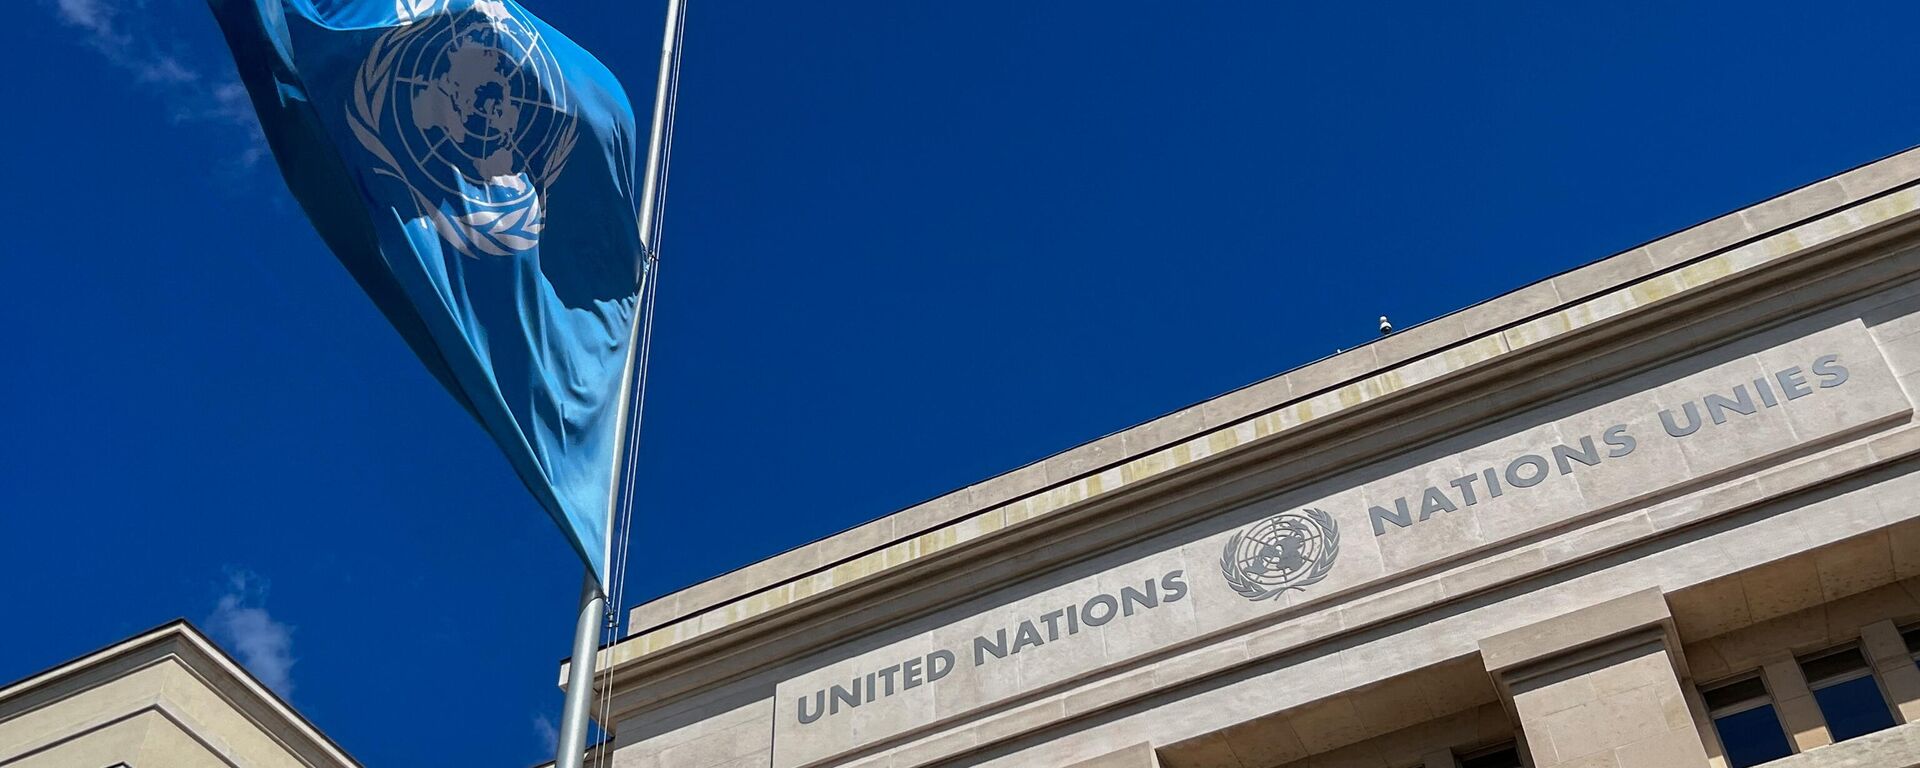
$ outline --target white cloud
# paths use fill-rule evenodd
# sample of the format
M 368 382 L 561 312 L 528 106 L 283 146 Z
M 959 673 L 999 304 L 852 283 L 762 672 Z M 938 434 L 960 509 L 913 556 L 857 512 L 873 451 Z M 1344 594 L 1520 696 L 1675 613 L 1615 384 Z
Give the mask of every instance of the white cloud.
M 559 734 L 556 725 L 552 719 L 545 714 L 533 717 L 533 725 L 542 746 L 541 754 L 547 755 L 557 754 Z
M 142 55 L 149 53 L 119 22 L 122 10 L 131 10 L 137 15 L 144 10 L 144 0 L 56 0 L 56 11 L 62 21 L 84 32 L 84 42 L 114 63 L 143 76 L 165 58 L 157 55 Z M 192 74 L 183 70 L 172 74 Z M 171 63 L 178 66 L 177 59 Z
M 171 116 L 176 123 L 197 122 L 227 124 L 247 134 L 233 159 L 242 167 L 250 167 L 266 156 L 267 148 L 243 85 L 230 76 L 207 77 L 176 44 L 169 43 L 170 35 L 143 22 L 151 16 L 145 12 L 146 0 L 53 0 L 57 17 L 80 32 L 84 43 L 133 77 L 135 83 L 172 107 Z
M 237 656 L 241 663 L 263 683 L 283 697 L 289 696 L 293 689 L 291 670 L 296 661 L 292 651 L 293 627 L 274 618 L 265 607 L 269 583 L 249 570 L 229 570 L 226 591 L 218 600 L 207 625 L 214 638 Z
M 113 18 L 116 9 L 105 0 L 58 0 L 57 7 L 60 14 L 68 23 L 88 29 L 99 35 L 109 36 L 113 34 Z
M 200 75 L 172 56 L 162 55 L 151 59 L 142 64 L 136 74 L 142 82 L 181 85 L 198 82 Z

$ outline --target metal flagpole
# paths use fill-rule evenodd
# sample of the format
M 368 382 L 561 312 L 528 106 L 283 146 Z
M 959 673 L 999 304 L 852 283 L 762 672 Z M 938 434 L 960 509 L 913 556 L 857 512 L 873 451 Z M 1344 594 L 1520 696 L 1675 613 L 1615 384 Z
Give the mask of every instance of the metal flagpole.
M 582 768 L 587 736 L 593 673 L 598 647 L 599 630 L 606 603 L 600 587 L 590 571 L 586 577 L 576 626 L 555 763 L 556 768 Z
M 642 306 L 657 272 L 657 234 L 665 144 L 669 130 L 678 52 L 684 26 L 684 0 L 668 0 L 657 84 L 637 227 L 644 251 L 643 284 L 637 294 L 622 387 L 610 485 L 606 563 L 610 564 L 614 534 L 615 508 L 627 489 L 623 489 L 628 450 L 629 420 L 639 418 L 632 406 L 632 389 L 646 307 Z M 606 611 L 606 594 L 590 569 L 585 578 L 576 626 L 554 768 L 581 768 L 584 761 L 600 628 Z

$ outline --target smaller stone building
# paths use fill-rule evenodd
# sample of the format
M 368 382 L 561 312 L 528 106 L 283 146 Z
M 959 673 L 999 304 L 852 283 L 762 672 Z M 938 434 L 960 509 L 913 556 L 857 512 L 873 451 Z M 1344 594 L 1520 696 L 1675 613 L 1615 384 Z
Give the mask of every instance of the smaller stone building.
M 179 620 L 0 688 L 0 767 L 16 768 L 359 768 L 359 764 L 186 621 Z

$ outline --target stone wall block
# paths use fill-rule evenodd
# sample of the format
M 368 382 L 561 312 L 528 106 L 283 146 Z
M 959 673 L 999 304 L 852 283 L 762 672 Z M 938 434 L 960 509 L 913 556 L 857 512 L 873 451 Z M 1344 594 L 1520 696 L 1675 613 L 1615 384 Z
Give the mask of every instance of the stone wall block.
M 1353 349 L 1346 350 L 1290 372 L 1286 375 L 1295 398 L 1331 388 L 1371 373 L 1379 366 L 1373 345 L 1364 345 Z
M 1742 213 L 1752 230 L 1763 233 L 1788 227 L 1837 208 L 1850 199 L 1839 180 L 1828 179 L 1786 193 L 1745 209 Z
M 1688 261 L 1711 252 L 1726 248 L 1752 236 L 1755 232 L 1738 213 L 1717 218 L 1650 243 L 1646 247 L 1656 266 L 1662 268 Z
M 1856 201 L 1911 183 L 1920 170 L 1920 149 L 1911 149 L 1852 170 L 1838 176 L 1836 180 L 1845 191 L 1849 200 Z
M 1490 708 L 1495 715 L 1500 715 L 1499 707 L 1491 705 L 1497 698 L 1491 680 L 1476 659 L 1470 657 L 1423 668 L 1410 684 L 1417 691 L 1425 710 L 1439 716 L 1447 716 Z M 1363 712 L 1376 705 L 1369 703 L 1358 706 Z M 1408 707 L 1417 709 L 1419 705 L 1407 704 Z M 1500 724 L 1505 725 L 1503 717 Z
M 1829 636 L 1834 639 L 1829 645 L 1857 638 L 1862 627 L 1883 619 L 1892 618 L 1903 621 L 1920 614 L 1920 606 L 1901 584 L 1891 583 L 1842 598 L 1824 606 Z
M 1861 627 L 1861 646 L 1874 668 L 1883 690 L 1894 707 L 1896 718 L 1900 723 L 1920 723 L 1920 671 L 1896 624 L 1890 620 L 1883 620 Z
M 1832 744 L 1831 735 L 1825 726 L 1817 704 L 1811 696 L 1801 696 L 1796 698 L 1776 699 L 1775 707 L 1796 749 L 1802 751 Z
M 1179 412 L 1180 423 L 1184 424 L 1196 416 L 1203 428 L 1216 428 L 1239 422 L 1257 414 L 1269 411 L 1290 401 L 1294 394 L 1290 379 L 1283 375 L 1264 379 L 1208 401 L 1202 405 Z M 1149 428 L 1136 438 L 1130 438 L 1130 449 L 1148 450 L 1176 442 L 1178 437 L 1191 436 L 1198 433 L 1199 428 L 1182 435 L 1162 424 L 1165 418 L 1149 423 Z
M 1235 755 L 1245 764 L 1257 766 L 1278 766 L 1307 757 L 1309 753 L 1288 721 L 1283 717 L 1273 716 L 1230 727 L 1222 733 Z
M 1639 279 L 1652 272 L 1655 267 L 1651 254 L 1646 247 L 1641 247 L 1592 263 L 1554 277 L 1550 280 L 1564 301 L 1575 302 Z
M 1761 674 L 1769 692 L 1772 696 L 1783 727 L 1799 752 L 1833 743 L 1817 703 L 1813 698 L 1797 661 L 1789 654 L 1778 654 L 1761 665 Z
M 1124 456 L 1133 457 L 1163 448 L 1174 443 L 1193 437 L 1208 427 L 1203 406 L 1194 406 L 1155 419 L 1121 432 Z M 1284 378 L 1278 378 L 1281 391 L 1270 394 L 1255 394 L 1246 397 L 1251 400 L 1284 402 L 1286 397 Z M 1261 386 L 1261 382 L 1217 399 L 1224 399 Z M 1249 407 L 1243 417 L 1255 409 Z
M 955 670 L 949 677 L 932 686 L 936 717 L 945 718 L 980 707 L 1004 697 L 1020 687 L 1017 664 L 1009 660 L 999 659 L 987 664 L 975 665 L 971 642 L 978 636 L 998 637 L 994 634 L 1018 623 L 1025 617 L 1016 606 L 1002 605 L 979 613 L 965 620 L 937 628 L 931 634 L 933 647 L 949 650 L 956 654 Z
M 1218 733 L 1209 733 L 1171 745 L 1161 759 L 1164 768 L 1245 768 L 1226 738 Z
M 1419 768 L 1459 768 L 1459 761 L 1451 750 L 1438 750 L 1425 755 L 1419 764 Z
M 1534 768 L 1567 768 L 1585 766 L 1654 765 L 1667 766 L 1705 765 L 1705 749 L 1676 669 L 1680 666 L 1669 650 L 1678 644 L 1669 607 L 1657 590 L 1645 590 L 1573 610 L 1481 640 L 1481 654 L 1520 723 Z
M 1825 601 L 1833 601 L 1859 594 L 1895 581 L 1892 557 L 1887 538 L 1882 531 L 1843 541 L 1820 550 L 1814 558 L 1821 584 Z
M 1691 642 L 1720 635 L 1732 630 L 1750 625 L 1753 621 L 1746 605 L 1746 595 L 1740 579 L 1724 577 L 1666 595 L 1675 618 L 1676 627 L 1683 642 Z
M 1357 742 L 1369 734 L 1369 729 L 1348 697 L 1338 696 L 1308 704 L 1295 710 L 1288 720 L 1302 745 L 1311 753 L 1323 753 Z
M 1791 558 L 1773 562 L 1743 573 L 1739 577 L 1747 597 L 1749 617 L 1756 622 L 1783 616 L 1822 601 L 1822 590 L 1817 567 L 1810 559 Z
M 1120 749 L 1102 756 L 1074 764 L 1068 768 L 1160 768 L 1161 764 L 1152 746 L 1143 742 Z

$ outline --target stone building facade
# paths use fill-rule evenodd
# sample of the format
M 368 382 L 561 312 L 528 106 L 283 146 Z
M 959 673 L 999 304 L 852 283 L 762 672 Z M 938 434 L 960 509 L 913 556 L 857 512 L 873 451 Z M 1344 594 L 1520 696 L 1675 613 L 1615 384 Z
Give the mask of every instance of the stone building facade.
M 1912 409 L 1920 377 L 1920 150 L 1876 162 L 1076 448 L 632 609 L 629 635 L 600 653 L 612 670 L 612 761 L 621 768 L 914 768 L 936 766 L 1590 768 L 1920 766 L 1920 429 Z
M 358 763 L 190 624 L 181 619 L 0 688 L 0 766 L 14 768 L 360 768 Z

